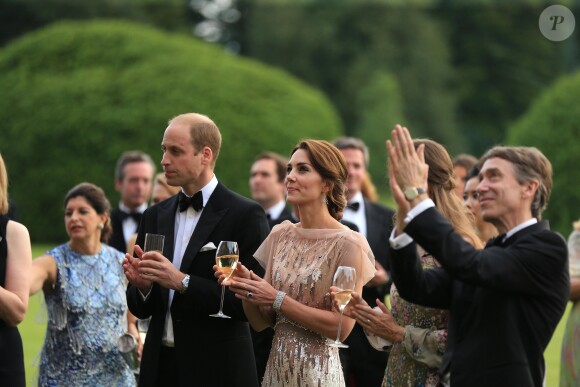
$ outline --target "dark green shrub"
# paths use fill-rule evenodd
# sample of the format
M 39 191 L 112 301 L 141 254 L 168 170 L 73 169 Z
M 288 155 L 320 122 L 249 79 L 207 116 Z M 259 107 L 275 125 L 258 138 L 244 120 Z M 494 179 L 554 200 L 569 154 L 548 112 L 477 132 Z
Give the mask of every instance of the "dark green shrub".
M 552 227 L 566 235 L 570 233 L 572 222 L 580 217 L 580 202 L 578 198 L 578 173 L 576 168 L 580 163 L 580 153 L 577 148 L 580 143 L 580 111 L 577 105 L 580 98 L 580 71 L 575 74 L 562 78 L 544 92 L 531 107 L 508 131 L 507 142 L 512 145 L 534 146 L 541 150 L 552 163 L 554 174 L 552 194 L 548 209 L 545 213 L 544 217 L 550 220 Z
M 150 153 L 156 162 L 161 160 L 160 144 L 167 119 L 184 112 L 201 112 L 215 119 L 222 132 L 224 143 L 215 173 L 227 186 L 243 194 L 248 194 L 248 171 L 255 155 L 265 149 L 287 154 L 300 137 L 332 139 L 341 133 L 338 116 L 320 93 L 283 72 L 255 62 L 226 54 L 219 48 L 188 37 L 173 35 L 135 24 L 115 21 L 86 22 L 64 22 L 30 34 L 0 50 L 0 88 L 2 95 L 0 106 L 0 147 L 9 169 L 12 196 L 18 205 L 22 221 L 29 226 L 34 241 L 56 241 L 65 238 L 62 223 L 62 197 L 73 185 L 82 181 L 91 181 L 104 188 L 114 207 L 119 199 L 113 187 L 114 162 L 123 150 L 140 149 Z

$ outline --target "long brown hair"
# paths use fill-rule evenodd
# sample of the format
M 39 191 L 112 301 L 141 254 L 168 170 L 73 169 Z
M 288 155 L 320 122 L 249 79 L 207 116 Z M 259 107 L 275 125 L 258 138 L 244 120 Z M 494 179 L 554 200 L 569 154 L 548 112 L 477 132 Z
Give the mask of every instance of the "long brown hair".
M 317 140 L 307 139 L 299 142 L 290 154 L 293 155 L 298 149 L 302 149 L 306 151 L 314 169 L 320 174 L 325 182 L 329 184 L 330 188 L 327 197 L 327 207 L 331 216 L 337 220 L 340 220 L 347 202 L 345 184 L 348 174 L 347 164 L 342 152 L 329 142 L 322 140 Z
M 428 178 L 428 194 L 444 217 L 451 223 L 455 231 L 457 232 L 477 248 L 483 248 L 483 243 L 478 236 L 469 217 L 469 213 L 466 207 L 462 204 L 460 199 L 454 193 L 455 184 L 452 160 L 444 147 L 436 142 L 428 139 L 417 139 L 413 141 L 416 149 L 419 145 L 424 144 L 425 163 L 429 165 Z

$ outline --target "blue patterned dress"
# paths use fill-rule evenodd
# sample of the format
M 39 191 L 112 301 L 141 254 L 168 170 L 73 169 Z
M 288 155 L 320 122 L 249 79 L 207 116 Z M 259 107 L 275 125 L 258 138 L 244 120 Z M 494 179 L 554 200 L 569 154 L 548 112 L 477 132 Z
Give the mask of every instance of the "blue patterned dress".
M 117 339 L 126 332 L 127 326 L 126 316 L 127 306 L 125 292 L 125 278 L 122 266 L 123 254 L 109 246 L 103 244 L 99 253 L 95 255 L 81 255 L 66 244 L 62 244 L 46 253 L 54 258 L 57 265 L 57 279 L 53 290 L 45 295 L 48 314 L 48 321 L 46 337 L 40 361 L 39 378 L 39 386 L 135 386 L 135 378 L 117 348 Z

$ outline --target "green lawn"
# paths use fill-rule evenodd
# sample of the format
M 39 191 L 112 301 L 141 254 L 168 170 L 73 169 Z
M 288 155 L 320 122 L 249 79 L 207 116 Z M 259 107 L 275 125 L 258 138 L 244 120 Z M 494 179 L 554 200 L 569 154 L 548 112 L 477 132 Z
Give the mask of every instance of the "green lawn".
M 19 327 L 23 340 L 26 371 L 27 383 L 28 386 L 35 386 L 38 372 L 38 364 L 40 351 L 44 340 L 46 319 L 46 311 L 41 308 L 43 300 L 42 294 L 38 294 L 30 298 L 29 306 L 29 310 L 25 319 Z M 559 383 L 560 350 L 564 328 L 570 308 L 571 304 L 569 304 L 565 314 L 560 323 L 545 353 L 547 372 L 547 387 L 557 387 Z M 48 246 L 35 246 L 33 249 L 33 257 L 38 257 L 50 247 Z

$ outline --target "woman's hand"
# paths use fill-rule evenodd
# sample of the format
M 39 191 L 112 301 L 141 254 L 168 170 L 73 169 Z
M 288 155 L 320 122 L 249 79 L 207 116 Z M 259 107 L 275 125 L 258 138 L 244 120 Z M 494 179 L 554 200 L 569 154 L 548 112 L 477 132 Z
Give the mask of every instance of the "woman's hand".
M 230 280 L 235 277 L 242 278 L 250 279 L 250 272 L 242 263 L 238 261 L 236 268 L 233 272 L 229 277 L 223 272 L 219 269 L 221 268 L 216 265 L 213 266 L 214 274 L 214 278 L 215 276 L 218 280 L 219 285 L 230 286 Z
M 376 302 L 380 310 L 374 309 L 367 305 L 357 305 L 353 312 L 353 316 L 356 320 L 365 330 L 391 342 L 402 342 L 404 339 L 404 327 L 399 326 L 386 306 L 377 298 Z
M 239 276 L 231 277 L 226 281 L 226 285 L 229 285 L 230 291 L 234 292 L 236 297 L 243 300 L 243 301 L 258 305 L 268 306 L 272 306 L 277 295 L 278 291 L 272 287 L 269 283 L 251 271 L 248 271 L 251 277 L 247 278 Z M 239 263 L 238 266 L 242 266 L 241 271 L 249 270 Z
M 368 305 L 364 299 L 356 292 L 351 292 L 351 299 L 345 307 L 343 314 L 348 317 L 354 318 L 352 314 L 355 310 L 355 306 L 360 305 Z M 330 290 L 330 294 L 333 306 L 338 311 L 340 311 L 340 307 L 338 302 L 335 297 L 336 293 L 341 291 L 342 289 L 331 285 Z

